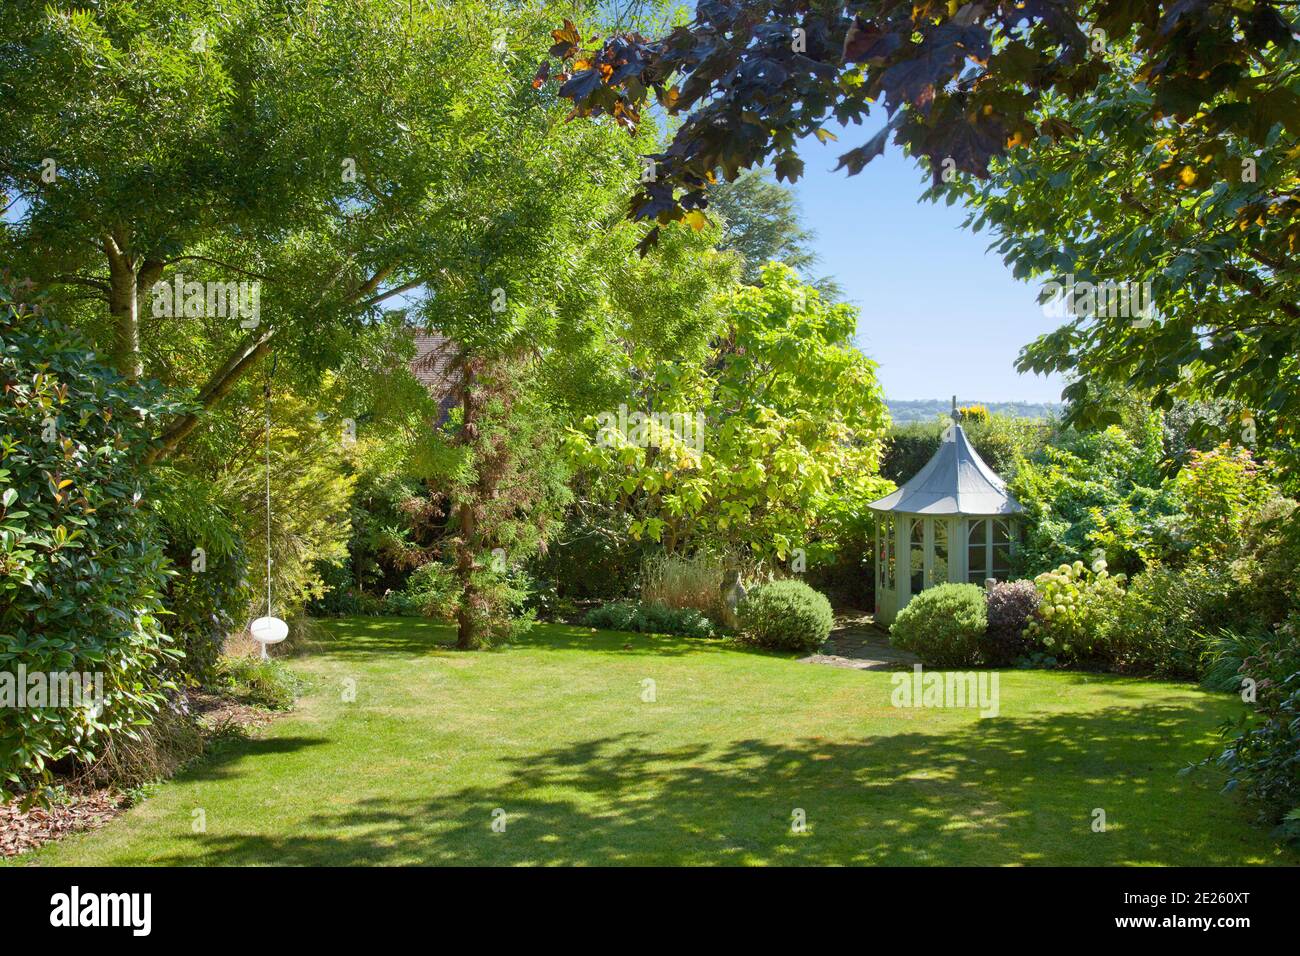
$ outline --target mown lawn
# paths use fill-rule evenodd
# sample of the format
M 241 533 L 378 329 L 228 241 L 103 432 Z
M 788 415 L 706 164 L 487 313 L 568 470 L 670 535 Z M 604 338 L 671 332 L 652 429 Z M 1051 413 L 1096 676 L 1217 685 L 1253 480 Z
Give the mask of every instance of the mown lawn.
M 409 619 L 366 618 L 328 623 L 331 641 L 295 663 L 315 684 L 295 713 L 163 787 L 102 831 L 76 836 L 16 861 L 61 864 L 1201 864 L 1289 863 L 1239 800 L 1220 795 L 1214 774 L 1177 777 L 1177 769 L 1209 752 L 1218 723 L 1235 711 L 1236 701 L 1185 686 L 1075 673 L 1003 672 L 1000 717 L 980 720 L 975 711 L 892 708 L 890 674 L 817 666 L 706 642 L 545 626 L 516 647 L 478 654 L 449 650 L 450 629 Z M 795 808 L 806 813 L 806 833 L 791 832 Z M 1106 811 L 1106 832 L 1092 831 L 1095 808 Z M 204 810 L 207 832 L 193 833 L 194 810 Z M 654 680 L 655 703 L 641 701 L 646 678 Z M 491 827 L 497 809 L 505 811 L 504 833 Z M 342 700 L 348 680 L 355 681 L 355 703 Z

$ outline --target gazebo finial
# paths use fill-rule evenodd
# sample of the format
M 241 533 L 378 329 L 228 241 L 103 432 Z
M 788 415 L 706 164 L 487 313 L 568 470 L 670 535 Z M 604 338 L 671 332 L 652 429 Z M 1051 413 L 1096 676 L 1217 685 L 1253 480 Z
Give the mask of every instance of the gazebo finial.
M 952 395 L 952 411 L 951 415 L 953 423 L 956 424 L 958 419 L 957 395 Z

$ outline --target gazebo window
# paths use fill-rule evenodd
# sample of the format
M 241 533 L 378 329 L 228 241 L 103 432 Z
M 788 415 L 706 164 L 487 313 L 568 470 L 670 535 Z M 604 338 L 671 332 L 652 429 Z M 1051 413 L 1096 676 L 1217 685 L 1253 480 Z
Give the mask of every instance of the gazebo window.
M 878 587 L 885 589 L 894 589 L 894 570 L 893 566 L 894 554 L 893 532 L 895 522 L 893 516 L 888 514 L 879 516 L 878 525 L 877 576 Z
M 992 530 L 992 552 L 991 557 L 992 571 L 991 576 L 1001 581 L 1006 581 L 1010 577 L 1012 537 L 1011 525 L 1007 520 L 995 518 L 991 520 Z
M 925 564 L 925 550 L 924 543 L 925 521 L 919 517 L 911 520 L 910 546 L 909 553 L 911 588 L 912 594 L 919 593 L 925 586 L 924 576 Z
M 1005 581 L 1010 577 L 1014 529 L 1011 520 L 1000 518 L 982 518 L 969 520 L 967 581 L 979 584 L 990 577 Z
M 933 525 L 933 537 L 934 541 L 932 565 L 929 584 L 933 585 L 948 582 L 948 561 L 947 522 L 942 519 L 935 519 Z
M 968 582 L 980 584 L 989 576 L 988 527 L 988 519 L 973 519 L 969 521 L 968 542 L 967 576 Z

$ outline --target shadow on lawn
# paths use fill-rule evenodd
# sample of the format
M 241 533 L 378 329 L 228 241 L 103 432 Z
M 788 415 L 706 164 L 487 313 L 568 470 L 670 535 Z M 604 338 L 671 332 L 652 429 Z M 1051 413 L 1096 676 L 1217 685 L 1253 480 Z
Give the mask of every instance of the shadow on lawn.
M 317 619 L 327 636 L 320 643 L 318 652 L 328 657 L 373 659 L 376 654 L 393 654 L 418 656 L 455 650 L 456 632 L 453 626 L 419 618 L 385 617 L 353 617 L 341 619 Z
M 557 624 L 538 626 L 514 642 L 514 648 L 565 651 L 574 650 L 615 655 L 648 654 L 673 657 L 719 650 L 747 650 L 744 646 L 717 638 L 693 638 L 681 636 L 595 629 L 583 626 Z
M 453 626 L 418 618 L 376 618 L 327 619 L 322 621 L 329 636 L 321 645 L 321 651 L 328 656 L 343 658 L 371 658 L 376 654 L 393 653 L 417 656 L 455 651 L 456 632 Z M 772 653 L 721 640 L 591 629 L 583 626 L 560 624 L 541 624 L 500 650 L 518 649 L 567 651 L 571 650 L 615 654 L 651 653 L 658 656 L 678 656 L 716 649 L 749 650 L 767 654 Z
M 1166 705 L 1021 719 L 993 718 L 944 736 L 911 733 L 846 743 L 807 739 L 788 744 L 746 739 L 716 749 L 703 745 L 658 748 L 649 733 L 629 732 L 501 760 L 504 777 L 497 786 L 468 786 L 433 801 L 414 792 L 319 811 L 289 836 L 205 834 L 194 853 L 159 859 L 158 863 L 377 864 L 668 864 L 675 863 L 902 864 L 1234 864 L 1266 851 L 1267 838 L 1245 825 L 1243 808 L 1213 792 L 1217 779 L 1176 777 L 1178 767 L 1199 754 L 1181 741 L 1201 738 L 1212 718 L 1196 708 Z M 795 807 L 807 812 L 808 834 L 790 832 Z M 507 811 L 506 833 L 490 829 L 494 807 Z M 1092 832 L 1094 807 L 1106 810 L 1108 832 Z M 1241 835 L 1226 843 L 1219 828 Z
M 239 773 L 233 765 L 246 758 L 268 756 L 293 753 L 306 748 L 330 743 L 330 739 L 319 737 L 294 736 L 240 739 L 221 748 L 177 775 L 177 780 L 215 781 L 235 776 Z

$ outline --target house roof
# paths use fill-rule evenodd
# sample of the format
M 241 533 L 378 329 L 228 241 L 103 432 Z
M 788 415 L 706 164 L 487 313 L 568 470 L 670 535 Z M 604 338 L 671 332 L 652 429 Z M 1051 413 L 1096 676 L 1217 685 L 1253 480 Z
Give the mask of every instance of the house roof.
M 972 515 L 991 516 L 1017 514 L 1024 509 L 1009 493 L 1003 481 L 981 458 L 969 441 L 960 425 L 954 424 L 945 431 L 939 448 L 927 464 L 908 481 L 891 494 L 870 504 L 871 510 L 926 515 Z
M 444 419 L 456 402 L 456 392 L 459 381 L 459 375 L 455 367 L 457 349 L 453 341 L 437 332 L 416 331 L 412 336 L 415 346 L 415 355 L 410 364 L 412 373 L 439 403 Z

